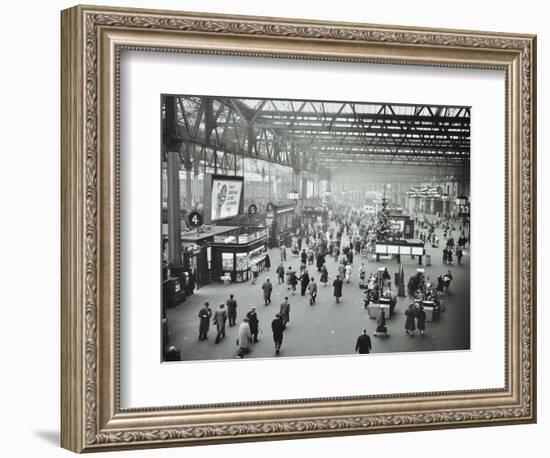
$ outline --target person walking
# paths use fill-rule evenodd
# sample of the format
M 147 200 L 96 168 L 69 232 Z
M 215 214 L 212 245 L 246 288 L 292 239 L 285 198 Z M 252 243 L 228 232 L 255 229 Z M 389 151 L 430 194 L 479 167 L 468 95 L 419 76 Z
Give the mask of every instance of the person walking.
M 424 335 L 426 319 L 426 314 L 422 305 L 423 304 L 420 304 L 416 312 L 416 319 L 417 321 L 416 325 L 419 331 L 421 336 L 423 336 Z
M 266 252 L 264 264 L 266 271 L 269 271 L 271 266 L 271 262 L 270 258 L 269 253 Z
M 296 290 L 297 282 L 298 284 L 298 279 L 294 270 L 293 272 L 290 266 L 289 267 L 288 273 L 289 277 L 289 285 L 291 290 L 291 294 L 294 295 Z
M 452 247 L 448 247 L 447 252 L 447 260 L 449 264 L 452 264 L 453 260 L 453 254 Z
M 448 256 L 447 248 L 445 248 L 447 247 L 443 248 L 443 263 L 446 264 L 447 264 Z
M 284 278 L 285 272 L 283 263 L 281 262 L 279 266 L 277 267 L 276 272 L 278 276 L 278 284 L 280 284 L 284 283 Z
M 328 271 L 326 265 L 323 265 L 321 270 L 321 274 L 320 281 L 326 287 L 329 278 L 328 273 Z
M 230 294 L 230 298 L 226 301 L 227 313 L 230 327 L 234 326 L 236 323 L 237 311 L 237 302 L 234 298 L 234 294 Z
M 264 283 L 263 283 L 262 287 L 263 291 L 264 301 L 266 306 L 270 304 L 271 302 L 271 298 L 272 290 L 273 286 L 268 277 Z
M 301 260 L 302 264 L 306 265 L 307 263 L 307 254 L 304 248 L 301 253 Z
M 311 279 L 308 285 L 308 291 L 310 298 L 310 304 L 311 306 L 315 304 L 316 299 L 318 290 L 317 288 L 317 284 L 315 283 L 314 278 L 311 278 Z
M 462 259 L 463 255 L 463 252 L 461 247 L 459 245 L 456 250 L 457 261 L 460 266 L 461 264 Z
M 415 315 L 416 311 L 415 307 L 415 303 L 411 303 L 405 312 L 406 319 L 405 322 L 405 329 L 408 335 L 412 337 L 415 330 Z
M 323 253 L 319 253 L 316 260 L 317 271 L 320 272 L 322 271 L 322 268 L 325 262 L 325 256 Z
M 227 314 L 224 303 L 220 303 L 218 310 L 214 313 L 214 317 L 213 322 L 216 326 L 217 330 L 217 335 L 215 341 L 216 344 L 220 342 L 225 336 L 225 327 L 227 319 Z
M 358 337 L 356 342 L 355 351 L 360 354 L 369 354 L 372 348 L 371 340 L 369 335 L 367 333 L 366 329 L 362 329 L 362 334 Z
M 343 283 L 338 274 L 333 282 L 333 294 L 336 299 L 336 303 L 339 303 L 340 299 L 342 296 L 342 287 Z
M 300 279 L 301 285 L 301 296 L 305 296 L 305 293 L 307 288 L 310 281 L 309 272 L 308 274 L 307 270 L 304 270 L 302 274 Z
M 248 322 L 250 329 L 251 337 L 251 341 L 255 343 L 258 342 L 259 322 L 256 311 L 256 309 L 253 305 L 250 310 L 247 314 L 246 317 L 248 318 Z
M 352 266 L 349 262 L 345 267 L 345 280 L 349 285 L 351 277 L 352 273 Z
M 275 347 L 275 351 L 277 355 L 279 354 L 283 339 L 283 332 L 285 327 L 281 319 L 280 314 L 277 314 L 271 324 L 273 336 Z
M 449 294 L 449 290 L 450 284 L 453 278 L 453 277 L 450 270 L 448 270 L 447 275 L 446 273 L 443 277 L 443 291 L 447 294 Z
M 199 340 L 206 340 L 208 331 L 209 331 L 210 319 L 212 316 L 212 312 L 209 306 L 209 302 L 205 302 L 204 306 L 199 312 L 198 317 L 200 318 L 199 329 Z
M 280 257 L 281 263 L 286 262 L 286 246 L 283 244 L 281 244 L 280 249 Z
M 288 301 L 288 297 L 285 297 L 283 303 L 281 303 L 280 308 L 280 313 L 279 311 L 280 316 L 283 326 L 283 328 L 286 328 L 287 324 L 290 320 L 289 316 L 290 312 L 290 305 Z
M 249 320 L 246 316 L 239 326 L 237 344 L 239 348 L 238 355 L 241 358 L 250 351 L 249 346 L 251 339 L 251 332 L 249 324 Z

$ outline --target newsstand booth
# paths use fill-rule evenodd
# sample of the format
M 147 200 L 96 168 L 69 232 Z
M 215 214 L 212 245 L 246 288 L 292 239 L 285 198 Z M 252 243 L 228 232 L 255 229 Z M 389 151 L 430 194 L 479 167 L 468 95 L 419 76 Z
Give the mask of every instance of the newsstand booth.
M 223 237 L 239 228 L 231 226 L 203 226 L 198 230 L 189 231 L 182 233 L 182 244 L 184 261 L 184 265 L 188 273 L 192 273 L 197 287 L 209 284 L 212 280 L 212 246 L 216 237 Z
M 221 281 L 229 276 L 231 282 L 243 282 L 251 279 L 251 270 L 255 265 L 261 272 L 265 267 L 265 260 L 267 252 L 268 232 L 267 228 L 264 226 L 259 227 L 255 226 L 251 226 L 235 227 L 233 230 L 214 237 L 212 248 L 212 277 L 214 281 Z

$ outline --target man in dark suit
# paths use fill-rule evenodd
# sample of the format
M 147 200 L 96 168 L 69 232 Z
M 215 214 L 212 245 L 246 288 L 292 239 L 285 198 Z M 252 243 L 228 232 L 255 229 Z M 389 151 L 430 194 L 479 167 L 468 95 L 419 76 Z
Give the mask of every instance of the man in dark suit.
M 234 298 L 233 294 L 231 294 L 229 299 L 226 302 L 228 319 L 229 321 L 229 326 L 234 326 L 235 324 L 237 314 L 236 312 L 237 306 L 237 302 Z
M 269 279 L 269 277 L 263 284 L 262 286 L 264 298 L 264 301 L 266 306 L 270 304 L 271 303 L 271 299 L 272 289 L 273 287 Z
M 272 329 L 275 346 L 276 355 L 280 353 L 280 348 L 282 344 L 284 327 L 282 320 L 281 322 L 280 314 L 276 314 L 275 318 L 272 322 Z
M 209 303 L 205 302 L 204 306 L 199 312 L 198 317 L 200 318 L 199 331 L 199 340 L 207 340 L 207 334 L 209 330 L 210 320 L 212 316 L 212 312 L 209 307 Z
M 362 334 L 358 337 L 355 348 L 355 351 L 360 354 L 369 354 L 372 347 L 371 344 L 371 340 L 367 333 L 366 329 L 363 329 Z

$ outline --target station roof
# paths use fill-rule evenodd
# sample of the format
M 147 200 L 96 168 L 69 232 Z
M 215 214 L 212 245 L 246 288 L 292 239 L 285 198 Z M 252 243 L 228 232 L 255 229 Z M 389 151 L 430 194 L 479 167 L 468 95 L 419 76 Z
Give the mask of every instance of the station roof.
M 177 121 L 177 136 L 198 145 L 251 156 L 306 169 L 312 167 L 347 167 L 368 166 L 395 167 L 428 165 L 461 168 L 470 158 L 470 106 L 418 105 L 394 103 L 371 103 L 343 101 L 278 100 L 222 97 L 174 96 Z

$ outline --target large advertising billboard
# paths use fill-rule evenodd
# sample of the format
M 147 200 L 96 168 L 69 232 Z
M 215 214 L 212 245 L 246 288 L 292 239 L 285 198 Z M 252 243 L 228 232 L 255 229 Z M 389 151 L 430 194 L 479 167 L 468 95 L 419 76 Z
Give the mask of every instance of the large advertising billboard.
M 243 177 L 238 177 L 216 176 L 215 174 L 212 178 L 211 201 L 211 220 L 212 222 L 234 217 L 242 213 Z

